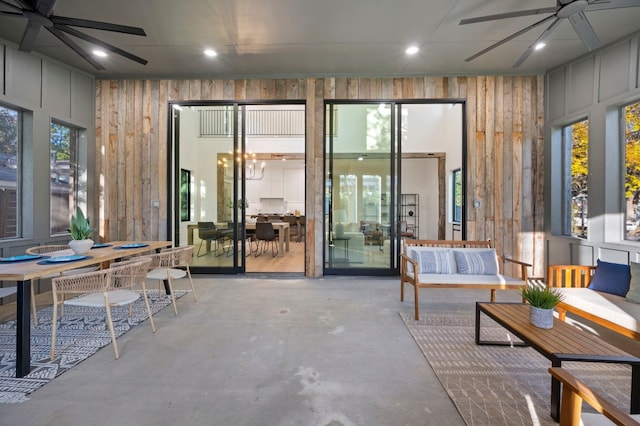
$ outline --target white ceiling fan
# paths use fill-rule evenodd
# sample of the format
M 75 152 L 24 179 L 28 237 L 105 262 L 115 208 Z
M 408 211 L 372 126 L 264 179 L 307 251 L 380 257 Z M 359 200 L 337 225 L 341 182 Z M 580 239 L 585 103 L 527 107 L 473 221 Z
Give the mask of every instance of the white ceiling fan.
M 462 25 L 526 16 L 550 14 L 544 18 L 514 33 L 464 60 L 469 62 L 511 40 L 547 22 L 552 21 L 543 32 L 527 49 L 514 64 L 513 68 L 519 67 L 531 54 L 539 43 L 545 40 L 562 20 L 568 19 L 585 46 L 590 51 L 600 46 L 600 41 L 584 12 L 632 7 L 640 7 L 640 0 L 557 0 L 557 5 L 552 7 L 524 10 L 484 16 L 466 19 L 462 19 L 458 25 Z

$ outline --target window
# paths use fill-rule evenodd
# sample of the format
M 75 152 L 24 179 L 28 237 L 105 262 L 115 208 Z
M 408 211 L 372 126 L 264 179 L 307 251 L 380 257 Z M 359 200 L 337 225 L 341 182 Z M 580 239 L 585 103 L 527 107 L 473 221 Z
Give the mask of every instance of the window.
M 22 115 L 20 111 L 0 105 L 0 238 L 13 238 L 18 237 L 20 210 L 20 205 L 18 197 L 19 192 L 20 180 L 19 182 L 21 163 L 20 159 L 21 149 L 21 139 Z
M 453 170 L 452 185 L 452 222 L 457 223 L 461 223 L 462 219 L 462 170 L 460 169 Z
M 50 128 L 50 200 L 51 216 L 50 223 L 52 235 L 60 234 L 68 232 L 71 213 L 76 207 L 78 171 L 78 143 L 79 129 L 67 126 L 58 122 L 52 122 Z
M 562 128 L 565 165 L 564 169 L 565 173 L 564 180 L 565 234 L 582 238 L 587 238 L 589 225 L 588 208 L 588 173 L 589 169 L 588 154 L 589 143 L 588 138 L 588 120 L 584 120 Z
M 625 239 L 636 241 L 640 241 L 640 213 L 638 204 L 640 200 L 640 101 L 626 106 L 623 109 L 625 148 L 625 183 L 624 194 L 625 204 L 624 208 L 625 228 Z

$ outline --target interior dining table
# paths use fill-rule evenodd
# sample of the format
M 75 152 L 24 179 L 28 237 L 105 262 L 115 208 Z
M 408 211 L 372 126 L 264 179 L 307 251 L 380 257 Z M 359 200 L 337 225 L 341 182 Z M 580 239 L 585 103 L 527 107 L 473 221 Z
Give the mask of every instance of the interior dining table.
M 17 291 L 16 348 L 16 378 L 27 376 L 31 370 L 30 359 L 30 305 L 30 287 L 32 280 L 78 268 L 96 265 L 97 264 L 106 267 L 110 262 L 126 257 L 143 254 L 153 251 L 158 251 L 172 245 L 172 241 L 116 241 L 102 244 L 97 244 L 88 252 L 79 256 L 68 257 L 75 254 L 70 250 L 50 253 L 33 257 L 24 257 L 31 260 L 21 260 L 18 256 L 14 256 L 17 260 L 12 262 L 10 258 L 2 258 L 0 265 L 0 281 L 17 281 Z M 64 258 L 73 259 L 68 261 Z
M 270 221 L 276 231 L 277 231 L 278 235 L 279 250 L 278 255 L 279 257 L 283 257 L 286 248 L 287 253 L 290 249 L 290 226 L 288 222 L 278 221 Z M 246 222 L 245 225 L 245 229 L 250 230 L 256 230 L 256 222 Z

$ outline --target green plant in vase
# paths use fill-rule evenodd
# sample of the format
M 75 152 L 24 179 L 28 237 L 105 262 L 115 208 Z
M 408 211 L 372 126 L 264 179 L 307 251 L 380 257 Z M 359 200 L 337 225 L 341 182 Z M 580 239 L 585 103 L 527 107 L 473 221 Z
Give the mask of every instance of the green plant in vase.
M 547 329 L 552 328 L 553 324 L 553 308 L 563 300 L 564 296 L 558 289 L 541 286 L 528 285 L 520 290 L 521 297 L 530 304 L 530 321 L 534 326 Z
M 70 230 L 72 241 L 70 241 L 69 245 L 74 252 L 79 254 L 87 252 L 92 247 L 94 242 L 91 238 L 92 235 L 95 230 L 91 225 L 88 217 L 86 217 L 80 207 L 76 207 L 76 214 L 72 216 L 70 223 Z

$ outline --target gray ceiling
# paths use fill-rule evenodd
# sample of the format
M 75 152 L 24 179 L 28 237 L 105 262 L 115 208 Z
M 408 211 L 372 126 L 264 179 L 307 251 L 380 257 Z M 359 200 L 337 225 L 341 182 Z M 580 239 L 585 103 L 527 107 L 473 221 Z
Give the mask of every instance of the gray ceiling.
M 311 76 L 361 76 L 497 74 L 524 74 L 541 73 L 588 52 L 566 18 L 552 33 L 544 50 L 536 52 L 519 68 L 513 70 L 512 65 L 546 27 L 546 23 L 470 62 L 464 62 L 466 58 L 548 15 L 531 16 L 459 26 L 460 19 L 521 10 L 556 6 L 556 0 L 211 0 L 59 0 L 53 14 L 143 27 L 148 37 L 116 34 L 92 30 L 81 30 L 149 60 L 148 65 L 141 65 L 113 54 L 99 61 L 107 68 L 103 71 L 97 71 L 47 31 L 41 30 L 35 45 L 35 51 L 104 78 L 145 77 L 217 78 Z M 603 45 L 640 30 L 640 6 L 620 9 L 585 12 Z M 0 16 L 0 37 L 18 45 L 26 23 L 25 19 Z M 403 51 L 412 43 L 422 48 L 416 56 L 408 57 Z M 202 53 L 205 47 L 214 48 L 220 55 L 207 59 Z

